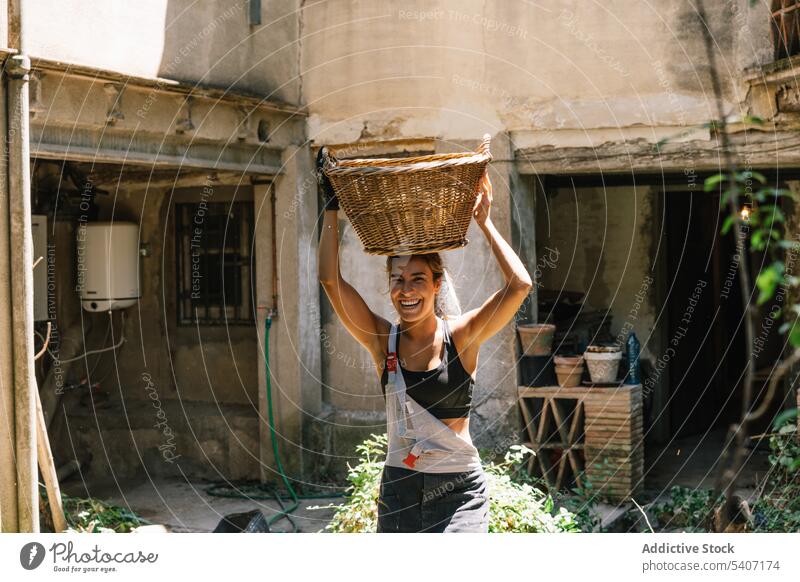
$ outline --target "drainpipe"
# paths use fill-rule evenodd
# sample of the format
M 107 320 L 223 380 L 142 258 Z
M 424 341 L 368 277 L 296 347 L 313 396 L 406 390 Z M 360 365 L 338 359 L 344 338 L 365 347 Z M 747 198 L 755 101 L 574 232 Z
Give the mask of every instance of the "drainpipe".
M 8 176 L 7 156 L 0 154 L 0 467 L 4 468 L 0 472 L 0 531 L 7 533 L 18 532 L 16 475 L 12 469 L 15 465 L 16 452 L 13 368 L 13 354 L 11 292 L 11 258 L 10 216 L 7 178 Z M 7 147 L 7 117 L 3 114 L 0 118 L 0 131 L 3 135 L 4 147 Z M 5 111 L 7 95 L 3 84 L 0 108 Z M 3 60 L 3 70 L 6 64 Z
M 7 86 L 8 150 L 10 234 L 12 243 L 10 254 L 12 272 L 11 291 L 15 423 L 18 532 L 39 533 L 39 506 L 36 434 L 35 430 L 36 398 L 37 387 L 34 368 L 33 317 L 33 249 L 31 225 L 29 105 L 29 86 L 30 60 L 26 53 L 24 18 L 25 0 L 16 0 L 14 8 L 18 19 L 17 42 L 18 54 L 9 57 L 6 68 Z

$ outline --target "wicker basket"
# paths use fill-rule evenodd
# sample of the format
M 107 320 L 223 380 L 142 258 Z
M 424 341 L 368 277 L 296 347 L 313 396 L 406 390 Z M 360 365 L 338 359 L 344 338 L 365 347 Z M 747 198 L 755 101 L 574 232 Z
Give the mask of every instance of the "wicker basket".
M 330 179 L 340 204 L 362 243 L 366 253 L 377 255 L 404 255 L 428 253 L 459 248 L 467 244 L 466 233 L 471 220 L 480 180 L 491 158 L 490 147 L 490 136 L 486 134 L 477 152 L 442 154 L 402 158 L 350 159 L 338 160 L 325 149 L 323 170 Z

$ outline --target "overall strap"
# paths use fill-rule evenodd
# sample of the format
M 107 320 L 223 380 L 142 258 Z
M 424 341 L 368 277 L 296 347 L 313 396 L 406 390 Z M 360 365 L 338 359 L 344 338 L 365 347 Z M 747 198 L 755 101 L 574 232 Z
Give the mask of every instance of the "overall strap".
M 406 417 L 406 388 L 404 380 L 398 368 L 397 345 L 397 339 L 399 328 L 397 324 L 392 324 L 390 331 L 389 338 L 387 355 L 385 365 L 388 377 L 387 386 L 387 404 L 392 411 L 389 418 L 393 417 L 396 424 L 397 432 L 400 437 L 407 438 L 414 438 L 413 430 L 409 429 Z
M 388 375 L 388 387 L 387 402 L 392 409 L 392 414 L 395 418 L 398 435 L 404 438 L 411 439 L 414 443 L 403 463 L 413 469 L 422 451 L 423 442 L 419 440 L 421 435 L 416 434 L 413 426 L 409 426 L 409 422 L 406 417 L 407 412 L 414 413 L 413 408 L 406 398 L 406 387 L 402 372 L 398 370 L 397 348 L 399 328 L 398 324 L 392 324 L 389 336 L 387 357 L 385 364 Z M 443 324 L 437 317 L 437 327 Z M 421 414 L 430 414 L 423 410 Z
M 397 371 L 397 338 L 399 330 L 398 324 L 392 324 L 389 335 L 386 366 L 387 372 L 390 374 Z M 395 380 L 390 377 L 390 381 Z

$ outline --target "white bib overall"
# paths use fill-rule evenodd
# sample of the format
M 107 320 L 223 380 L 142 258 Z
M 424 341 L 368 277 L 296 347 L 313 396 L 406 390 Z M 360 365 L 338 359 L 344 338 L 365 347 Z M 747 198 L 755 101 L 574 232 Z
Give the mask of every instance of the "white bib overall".
M 388 376 L 386 388 L 386 403 L 388 446 L 386 465 L 430 473 L 446 473 L 470 471 L 482 468 L 477 450 L 471 443 L 457 435 L 454 431 L 413 399 L 407 396 L 405 382 L 397 360 L 397 345 L 398 325 L 393 323 L 390 331 L 386 364 Z M 441 328 L 441 321 L 437 317 L 437 322 Z

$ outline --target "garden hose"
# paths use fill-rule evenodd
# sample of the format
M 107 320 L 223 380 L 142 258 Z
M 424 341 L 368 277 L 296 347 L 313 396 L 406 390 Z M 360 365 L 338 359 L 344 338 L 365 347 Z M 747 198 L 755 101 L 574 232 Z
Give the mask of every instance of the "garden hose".
M 280 511 L 266 522 L 269 526 L 285 517 L 291 523 L 293 532 L 297 532 L 297 527 L 290 514 L 298 508 L 300 499 L 319 499 L 345 496 L 344 492 L 316 494 L 298 495 L 292 486 L 283 468 L 279 453 L 274 425 L 271 385 L 271 373 L 269 361 L 269 332 L 271 325 L 272 315 L 268 314 L 265 320 L 264 344 L 267 406 L 269 428 L 273 452 L 277 470 L 289 493 L 289 497 L 283 496 L 276 490 L 269 493 L 263 484 L 246 484 L 236 487 L 227 482 L 215 483 L 205 490 L 207 494 L 219 497 L 259 499 L 275 498 L 280 507 Z M 286 499 L 292 499 L 292 504 L 287 508 L 282 502 Z
M 273 451 L 276 467 L 289 493 L 293 503 L 287 510 L 284 506 L 280 496 L 276 490 L 275 497 L 281 507 L 281 511 L 275 516 L 269 519 L 267 523 L 271 525 L 285 516 L 291 522 L 294 532 L 298 531 L 296 525 L 291 518 L 290 513 L 296 510 L 299 505 L 298 497 L 291 484 L 284 470 L 281 462 L 275 433 L 272 400 L 271 385 L 271 373 L 269 361 L 269 333 L 271 326 L 272 316 L 270 312 L 265 319 L 264 343 L 266 386 L 268 416 L 268 420 Z

